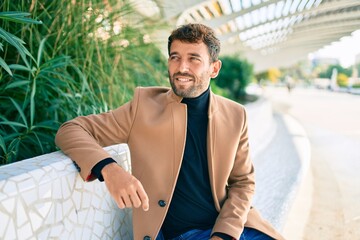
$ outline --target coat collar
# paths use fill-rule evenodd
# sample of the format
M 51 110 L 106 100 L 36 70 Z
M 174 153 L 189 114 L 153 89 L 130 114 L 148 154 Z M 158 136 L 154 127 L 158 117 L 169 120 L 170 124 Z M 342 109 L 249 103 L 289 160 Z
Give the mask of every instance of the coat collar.
M 208 114 L 209 118 L 212 118 L 213 116 L 217 111 L 218 110 L 217 95 L 212 92 L 210 87 L 210 100 Z M 176 102 L 177 103 L 181 103 L 181 102 L 183 98 L 175 94 L 171 88 L 170 88 L 168 92 L 167 93 L 167 99 L 168 103 Z

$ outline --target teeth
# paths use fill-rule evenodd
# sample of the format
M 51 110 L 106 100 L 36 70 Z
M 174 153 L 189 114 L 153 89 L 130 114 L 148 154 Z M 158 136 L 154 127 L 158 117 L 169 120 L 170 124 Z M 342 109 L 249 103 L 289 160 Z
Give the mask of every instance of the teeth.
M 177 78 L 177 80 L 182 82 L 186 82 L 190 81 L 190 79 L 184 78 Z

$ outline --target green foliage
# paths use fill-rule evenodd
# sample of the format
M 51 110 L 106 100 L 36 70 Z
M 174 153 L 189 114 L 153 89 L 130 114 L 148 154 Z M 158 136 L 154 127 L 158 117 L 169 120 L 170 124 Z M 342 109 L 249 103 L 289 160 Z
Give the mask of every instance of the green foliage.
M 247 85 L 251 82 L 254 77 L 253 70 L 253 65 L 246 60 L 241 59 L 236 56 L 226 56 L 221 59 L 222 63 L 222 67 L 219 74 L 215 80 L 215 84 L 221 88 L 225 89 L 227 93 L 226 95 L 236 101 L 242 99 L 246 94 L 245 89 Z
M 258 82 L 267 81 L 269 81 L 273 83 L 279 82 L 278 81 L 281 75 L 282 74 L 280 70 L 276 68 L 269 68 L 268 70 L 261 72 L 257 74 L 256 74 L 255 78 L 256 78 Z
M 215 93 L 216 94 L 229 98 L 230 98 L 228 91 L 224 88 L 219 87 L 215 82 L 213 79 L 210 83 L 211 89 L 211 91 Z
M 352 73 L 352 70 L 347 68 L 342 67 L 342 66 L 338 64 L 336 65 L 331 65 L 324 71 L 319 73 L 319 77 L 322 78 L 327 78 L 331 79 L 332 73 L 333 73 L 333 69 L 337 69 L 338 74 L 342 73 L 348 77 L 350 77 Z
M 54 143 L 54 136 L 60 124 L 79 115 L 84 115 L 106 111 L 130 100 L 135 86 L 160 85 L 167 84 L 166 61 L 154 44 L 147 41 L 147 35 L 154 29 L 162 26 L 151 25 L 137 16 L 125 1 L 111 0 L 106 1 L 98 0 L 89 1 L 35 0 L 31 1 L 23 0 L 17 1 L 5 0 L 0 6 L 0 83 L 0 164 L 9 163 L 56 150 Z
M 17 49 L 23 61 L 26 65 L 28 67 L 29 67 L 29 63 L 27 59 L 27 57 L 32 57 L 32 56 L 28 50 L 27 50 L 24 45 L 26 43 L 14 35 L 0 27 L 0 38 L 4 40 L 6 43 L 11 45 Z M 41 21 L 38 21 L 28 18 L 30 15 L 29 13 L 17 12 L 7 11 L 9 12 L 0 12 L 0 19 L 3 21 L 9 21 L 21 23 L 41 24 Z M 12 72 L 9 67 L 8 65 L 0 55 L 0 65 L 8 74 L 12 76 Z M 3 45 L 0 41 L 0 50 L 3 51 Z

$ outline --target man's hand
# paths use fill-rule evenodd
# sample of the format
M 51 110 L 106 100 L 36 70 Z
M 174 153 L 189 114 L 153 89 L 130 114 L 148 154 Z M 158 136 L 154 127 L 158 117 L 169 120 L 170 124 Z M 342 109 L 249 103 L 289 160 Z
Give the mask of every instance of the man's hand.
M 147 195 L 140 181 L 134 177 L 134 176 L 127 172 L 116 163 L 110 163 L 103 168 L 101 172 L 108 190 L 120 209 L 133 207 L 138 208 L 141 206 L 144 211 L 148 211 L 149 207 L 149 200 Z

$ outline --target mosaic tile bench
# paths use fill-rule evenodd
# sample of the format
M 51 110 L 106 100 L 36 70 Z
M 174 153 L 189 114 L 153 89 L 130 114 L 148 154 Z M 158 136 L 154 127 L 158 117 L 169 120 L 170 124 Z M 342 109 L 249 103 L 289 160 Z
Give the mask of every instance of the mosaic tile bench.
M 77 239 L 124 239 L 132 239 L 131 210 L 119 210 L 107 191 L 105 184 L 95 181 L 88 183 L 83 182 L 71 160 L 59 152 L 55 152 L 1 167 L 0 169 L 0 239 L 8 240 L 15 239 Z M 122 144 L 106 148 L 112 155 L 125 169 L 129 169 L 129 153 L 126 145 Z

